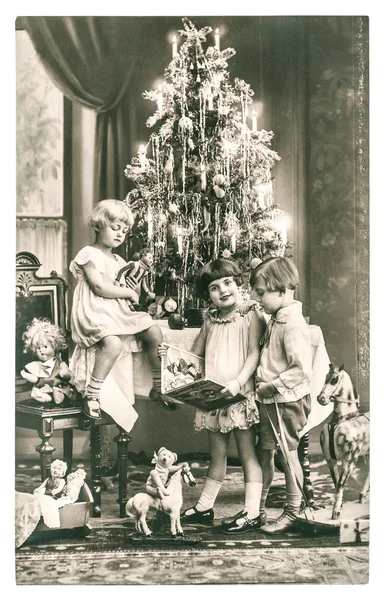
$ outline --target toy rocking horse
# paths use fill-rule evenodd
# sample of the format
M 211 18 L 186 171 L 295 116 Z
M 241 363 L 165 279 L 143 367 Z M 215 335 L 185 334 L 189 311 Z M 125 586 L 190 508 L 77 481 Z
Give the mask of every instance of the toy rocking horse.
M 338 368 L 330 364 L 330 370 L 326 377 L 325 383 L 317 399 L 322 406 L 327 405 L 330 401 L 334 402 L 334 409 L 331 419 L 322 429 L 320 435 L 320 442 L 324 456 L 327 462 L 335 488 L 335 496 L 332 513 L 332 519 L 339 519 L 342 504 L 343 493 L 346 482 L 356 463 L 359 456 L 368 456 L 370 447 L 370 432 L 369 413 L 364 414 L 359 411 L 359 399 L 356 395 L 350 378 L 343 365 Z M 369 489 L 369 470 L 359 498 L 360 503 L 364 503 Z

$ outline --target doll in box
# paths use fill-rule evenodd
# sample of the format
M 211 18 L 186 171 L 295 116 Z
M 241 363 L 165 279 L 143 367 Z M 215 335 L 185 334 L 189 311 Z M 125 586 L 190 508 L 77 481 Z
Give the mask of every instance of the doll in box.
M 58 326 L 53 324 L 49 320 L 34 318 L 22 336 L 24 343 L 24 352 L 31 352 L 36 355 L 38 360 L 28 363 L 21 372 L 21 376 L 33 385 L 30 396 L 37 401 L 43 403 L 53 402 L 58 405 L 71 398 L 74 393 L 74 387 L 71 382 L 73 376 L 66 363 L 61 360 L 60 351 L 67 347 L 67 340 L 65 334 Z

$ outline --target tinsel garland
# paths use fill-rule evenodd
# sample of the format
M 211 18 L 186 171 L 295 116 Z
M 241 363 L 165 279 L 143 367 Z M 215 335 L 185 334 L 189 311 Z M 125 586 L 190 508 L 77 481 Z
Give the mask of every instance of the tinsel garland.
M 126 200 L 136 215 L 136 234 L 145 246 L 149 246 L 154 254 L 154 273 L 177 286 L 180 311 L 184 311 L 186 298 L 190 296 L 194 276 L 201 265 L 214 258 L 225 256 L 233 258 L 247 271 L 251 257 L 263 257 L 284 254 L 285 240 L 276 224 L 277 209 L 273 202 L 272 177 L 271 172 L 275 163 L 281 157 L 269 147 L 274 134 L 270 131 L 251 131 L 247 124 L 248 110 L 254 94 L 249 85 L 237 78 L 230 84 L 227 61 L 236 53 L 233 48 L 221 50 L 216 46 L 203 47 L 212 30 L 209 26 L 198 30 L 192 22 L 183 18 L 184 29 L 179 32 L 184 41 L 165 70 L 162 84 L 155 90 L 143 92 L 144 98 L 156 103 L 156 111 L 147 121 L 147 126 L 154 129 L 147 145 L 141 145 L 137 156 L 126 166 L 125 175 L 137 185 L 127 196 Z

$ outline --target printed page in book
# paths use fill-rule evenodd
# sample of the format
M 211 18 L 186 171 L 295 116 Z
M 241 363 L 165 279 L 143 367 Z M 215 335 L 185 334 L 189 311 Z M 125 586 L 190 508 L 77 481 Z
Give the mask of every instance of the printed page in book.
M 166 349 L 166 353 L 162 358 L 162 393 L 167 395 L 174 400 L 191 405 L 202 410 L 207 411 L 214 410 L 237 402 L 245 398 L 241 393 L 232 398 L 224 397 L 221 393 L 225 386 L 217 382 L 205 377 L 204 359 L 194 354 L 164 343 L 162 347 Z

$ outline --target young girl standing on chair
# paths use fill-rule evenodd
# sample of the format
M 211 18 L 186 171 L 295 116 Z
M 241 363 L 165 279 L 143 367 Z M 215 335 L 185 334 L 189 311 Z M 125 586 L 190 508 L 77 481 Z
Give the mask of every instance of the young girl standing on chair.
M 256 388 L 261 401 L 260 405 L 260 424 L 261 464 L 263 472 L 263 490 L 261 508 L 264 508 L 269 489 L 274 477 L 274 454 L 277 448 L 284 471 L 286 486 L 286 508 L 275 522 L 262 527 L 263 532 L 271 534 L 280 534 L 292 528 L 298 515 L 301 502 L 301 489 L 303 485 L 303 473 L 298 457 L 299 434 L 306 424 L 311 407 L 310 388 L 311 368 L 311 350 L 308 327 L 302 313 L 302 304 L 294 299 L 294 291 L 299 282 L 298 272 L 296 267 L 290 259 L 282 257 L 266 259 L 252 271 L 250 281 L 252 289 L 256 292 L 256 298 L 265 313 L 271 315 L 262 343 L 259 365 L 257 369 Z M 285 452 L 280 451 L 283 444 Z
M 109 199 L 98 202 L 91 215 L 89 221 L 96 234 L 94 245 L 84 247 L 70 264 L 70 270 L 78 282 L 74 292 L 71 320 L 72 337 L 77 346 L 71 361 L 71 367 L 74 372 L 76 388 L 84 395 L 84 413 L 92 419 L 100 418 L 100 391 L 105 379 L 110 372 L 118 358 L 136 349 L 135 336 L 145 344 L 152 371 L 153 387 L 150 392 L 150 398 L 167 408 L 173 409 L 174 405 L 161 395 L 160 361 L 157 352 L 158 344 L 162 342 L 162 332 L 147 313 L 132 311 L 127 301 L 138 302 L 137 293 L 130 288 L 120 286 L 115 281 L 118 271 L 127 263 L 112 251 L 123 243 L 128 232 L 133 224 L 133 216 L 126 204 L 118 200 Z
M 185 523 L 212 523 L 214 516 L 213 507 L 226 473 L 228 450 L 231 432 L 233 431 L 244 473 L 245 489 L 245 505 L 242 511 L 230 519 L 226 519 L 221 528 L 227 533 L 239 533 L 258 529 L 264 522 L 259 510 L 262 487 L 262 474 L 255 449 L 255 431 L 254 426 L 259 420 L 255 396 L 253 376 L 259 359 L 259 342 L 265 327 L 265 322 L 255 303 L 251 304 L 242 303 L 238 286 L 241 282 L 241 273 L 239 268 L 234 262 L 224 259 L 218 259 L 209 263 L 202 268 L 197 277 L 196 290 L 199 297 L 206 299 L 210 298 L 216 307 L 208 311 L 203 325 L 191 351 L 205 358 L 205 375 L 227 386 L 222 392 L 228 399 L 242 393 L 246 399 L 207 413 L 197 409 L 195 420 L 195 429 L 199 431 L 204 429 L 208 431 L 211 459 L 201 496 L 195 506 L 184 511 L 180 520 Z

